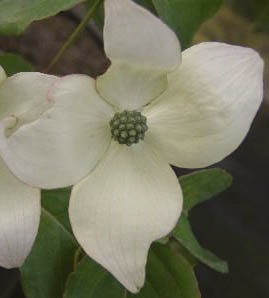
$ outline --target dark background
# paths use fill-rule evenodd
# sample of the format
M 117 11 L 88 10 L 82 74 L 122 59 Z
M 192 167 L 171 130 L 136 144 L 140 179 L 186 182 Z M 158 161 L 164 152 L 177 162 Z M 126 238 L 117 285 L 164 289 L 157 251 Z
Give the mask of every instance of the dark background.
M 229 262 L 230 268 L 230 273 L 225 275 L 217 273 L 202 265 L 198 266 L 196 270 L 203 298 L 269 298 L 269 187 L 269 101 L 268 94 L 269 41 L 268 34 L 255 32 L 251 19 L 253 15 L 253 8 L 246 6 L 245 16 L 240 16 L 228 6 L 224 6 L 216 16 L 204 25 L 195 37 L 194 43 L 207 40 L 227 42 L 234 44 L 249 46 L 256 49 L 266 61 L 265 84 L 265 101 L 254 122 L 248 137 L 237 151 L 216 166 L 224 168 L 230 172 L 234 178 L 233 186 L 227 191 L 216 198 L 195 208 L 191 213 L 191 220 L 194 231 L 201 243 L 221 257 Z M 71 12 L 61 14 L 41 22 L 36 22 L 29 27 L 22 37 L 0 37 L 0 50 L 20 53 L 24 56 L 40 71 L 45 68 L 63 42 L 80 21 L 82 9 L 79 7 Z M 85 32 L 60 61 L 51 72 L 60 75 L 75 73 L 85 73 L 95 77 L 105 71 L 109 63 L 104 55 L 101 35 L 94 26 L 90 25 Z M 20 285 L 18 271 L 0 269 L 0 298 L 24 298 Z M 180 175 L 188 172 L 178 168 L 177 173 Z

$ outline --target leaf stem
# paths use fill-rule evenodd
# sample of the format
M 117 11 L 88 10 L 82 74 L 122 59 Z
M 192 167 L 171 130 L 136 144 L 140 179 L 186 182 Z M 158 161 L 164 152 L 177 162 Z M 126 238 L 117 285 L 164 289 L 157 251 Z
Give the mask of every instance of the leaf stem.
M 128 294 L 128 292 L 126 288 L 124 291 L 124 298 L 127 298 Z
M 50 63 L 45 69 L 44 72 L 50 72 L 50 71 L 60 59 L 64 54 L 66 51 L 77 38 L 79 35 L 84 29 L 88 24 L 90 20 L 93 16 L 96 10 L 103 1 L 104 0 L 95 0 L 92 5 L 88 12 L 77 27 L 72 33 L 57 53 Z

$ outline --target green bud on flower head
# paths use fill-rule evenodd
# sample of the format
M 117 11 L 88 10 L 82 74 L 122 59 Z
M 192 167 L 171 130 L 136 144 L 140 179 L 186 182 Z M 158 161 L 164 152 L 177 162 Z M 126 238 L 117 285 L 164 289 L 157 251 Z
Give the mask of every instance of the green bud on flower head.
M 135 111 L 123 111 L 123 112 L 115 114 L 113 118 L 110 122 L 111 132 L 113 139 L 120 144 L 124 144 L 130 146 L 137 143 L 141 140 L 144 140 L 145 133 L 148 129 L 146 117 L 139 112 Z

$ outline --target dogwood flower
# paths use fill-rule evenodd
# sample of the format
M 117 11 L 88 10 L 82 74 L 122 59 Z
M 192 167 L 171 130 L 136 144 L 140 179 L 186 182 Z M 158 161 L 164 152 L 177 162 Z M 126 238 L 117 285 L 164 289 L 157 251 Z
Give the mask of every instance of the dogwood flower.
M 34 114 L 32 119 L 23 124 L 9 134 L 2 134 L 0 141 L 0 151 L 9 168 L 24 182 L 41 188 L 55 188 L 75 184 L 71 195 L 69 213 L 74 234 L 85 252 L 109 271 L 131 292 L 137 293 L 144 284 L 147 253 L 152 242 L 168 234 L 176 225 L 182 209 L 182 192 L 176 176 L 169 164 L 186 168 L 197 168 L 209 166 L 221 160 L 235 150 L 243 140 L 261 103 L 263 95 L 263 63 L 258 54 L 251 49 L 218 43 L 203 43 L 186 50 L 181 54 L 179 41 L 174 33 L 156 17 L 130 0 L 105 0 L 104 50 L 112 63 L 107 72 L 95 80 L 85 75 L 71 75 L 56 79 L 43 101 L 50 104 L 43 107 L 41 115 Z
M 41 207 L 41 198 L 40 189 L 24 183 L 14 176 L 8 168 L 2 158 L 0 153 L 0 266 L 8 268 L 20 267 L 29 253 L 31 249 L 37 233 L 40 219 Z M 48 86 L 55 80 L 55 77 L 47 75 L 35 73 L 21 73 L 8 78 L 0 65 L 0 125 L 1 137 L 7 137 L 17 129 L 25 122 L 32 121 L 34 114 L 39 112 L 41 107 L 44 106 L 44 98 L 46 94 Z

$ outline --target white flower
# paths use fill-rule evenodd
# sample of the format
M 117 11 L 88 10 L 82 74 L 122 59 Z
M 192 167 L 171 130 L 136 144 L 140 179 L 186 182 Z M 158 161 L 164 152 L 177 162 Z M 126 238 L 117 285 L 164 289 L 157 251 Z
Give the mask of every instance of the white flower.
M 105 5 L 106 14 L 104 32 L 105 50 L 112 63 L 107 72 L 95 80 L 85 75 L 72 75 L 57 79 L 47 96 L 51 105 L 44 109 L 41 116 L 34 115 L 30 120 L 8 135 L 2 134 L 0 142 L 0 152 L 11 170 L 22 180 L 29 184 L 45 188 L 62 187 L 75 184 L 71 196 L 69 213 L 74 234 L 87 254 L 105 267 L 130 291 L 135 293 L 144 285 L 145 267 L 148 250 L 152 242 L 168 234 L 176 224 L 182 210 L 182 193 L 177 179 L 169 165 L 190 168 L 206 167 L 223 159 L 238 147 L 246 135 L 262 100 L 263 92 L 263 62 L 254 50 L 218 43 L 202 43 L 183 52 L 181 65 L 180 45 L 174 33 L 157 18 L 130 0 L 106 0 Z M 147 132 L 144 117 L 133 120 L 130 111 L 137 111 L 147 118 Z M 128 110 L 123 116 L 123 127 L 113 116 Z M 139 124 L 140 128 L 125 125 L 127 116 L 129 124 Z M 127 129 L 134 131 L 127 137 Z M 132 138 L 140 133 L 140 140 Z M 112 140 L 111 130 L 115 136 Z
M 5 164 L 0 153 L 0 266 L 8 268 L 20 267 L 29 253 L 31 249 L 37 233 L 40 219 L 41 207 L 41 194 L 39 189 L 23 183 L 11 173 Z M 0 65 L 0 124 L 1 144 L 2 150 L 5 150 L 6 141 L 2 139 L 7 137 L 22 125 L 32 120 L 45 106 L 44 98 L 48 88 L 55 79 L 55 77 L 36 73 L 21 73 L 8 78 Z M 18 158 L 25 158 L 23 156 Z

